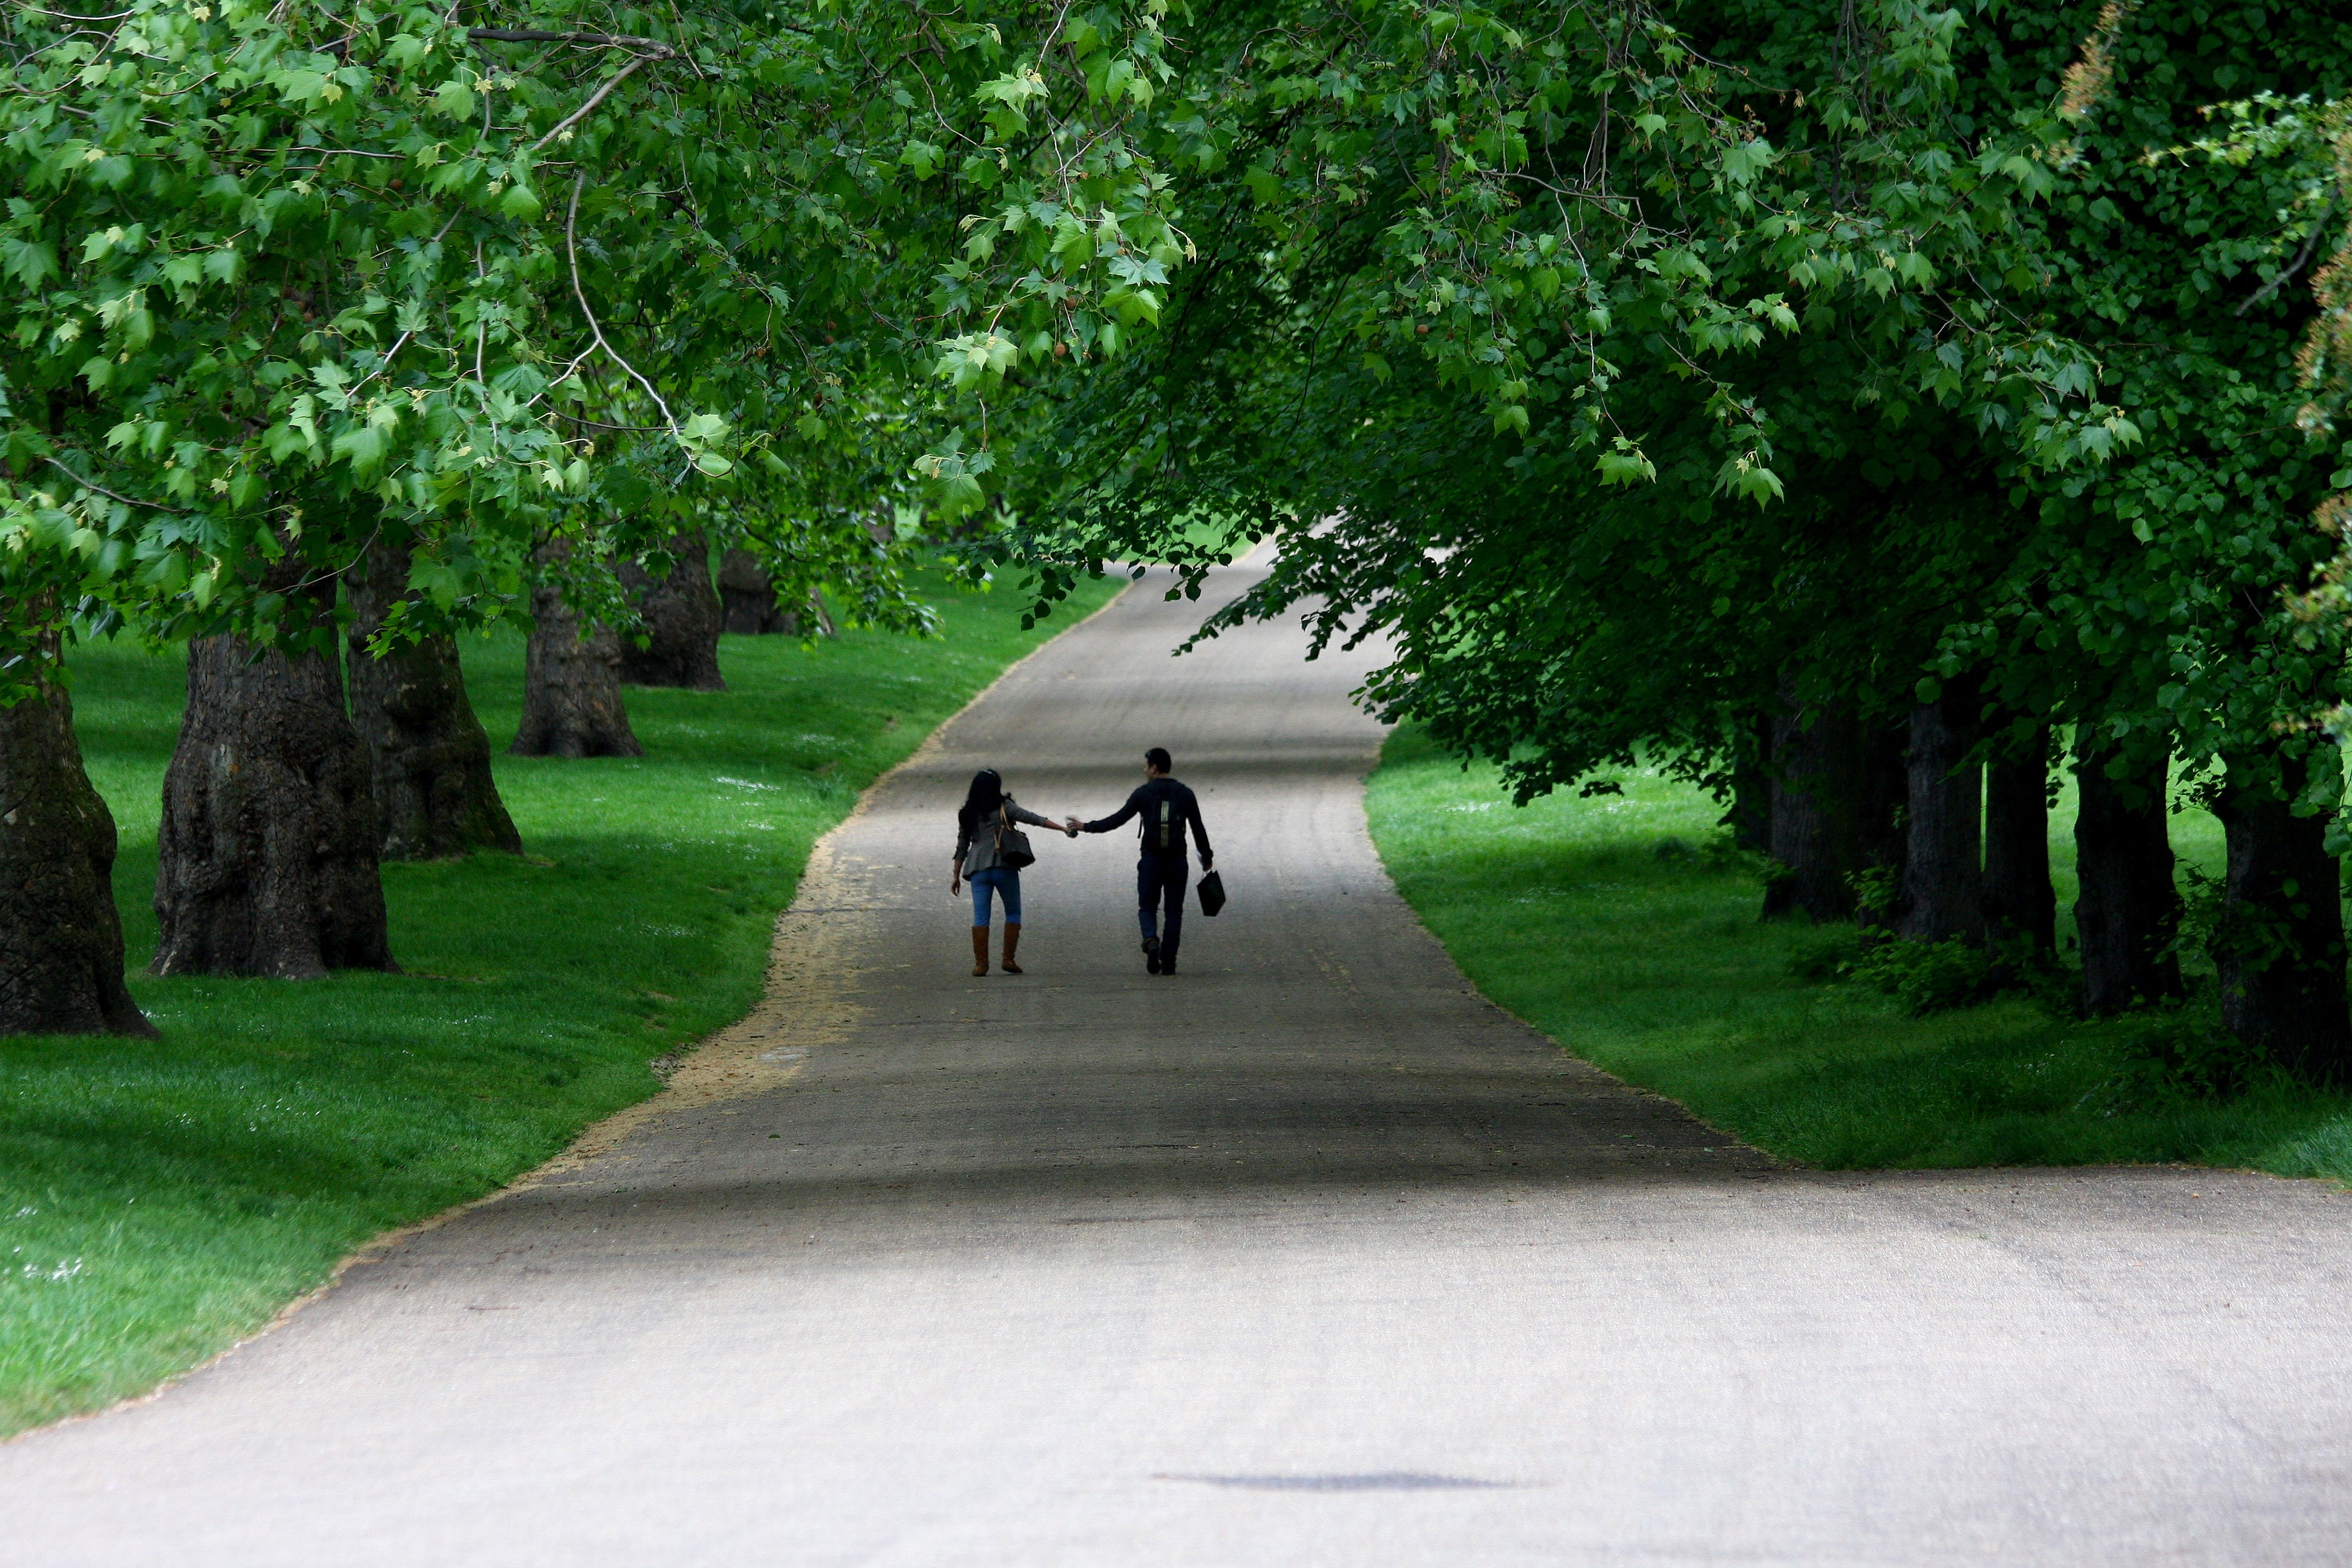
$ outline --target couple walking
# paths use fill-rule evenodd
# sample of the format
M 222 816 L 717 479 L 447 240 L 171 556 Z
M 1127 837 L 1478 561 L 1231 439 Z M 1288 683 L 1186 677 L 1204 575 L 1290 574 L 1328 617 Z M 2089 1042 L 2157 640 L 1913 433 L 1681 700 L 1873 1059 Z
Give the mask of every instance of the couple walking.
M 1194 792 L 1173 777 L 1171 754 L 1156 746 L 1144 754 L 1145 781 L 1111 816 L 1083 823 L 1070 816 L 1059 824 L 1018 805 L 993 768 L 979 771 L 958 814 L 958 837 L 951 875 L 951 895 L 967 880 L 971 887 L 973 975 L 988 973 L 992 897 L 1002 900 L 1004 923 L 1001 968 L 1008 974 L 1023 973 L 1016 959 L 1022 925 L 1019 867 L 1027 862 L 1008 841 L 1019 823 L 1063 832 L 1068 837 L 1115 830 L 1132 818 L 1139 818 L 1139 921 L 1148 973 L 1172 976 L 1177 973 L 1183 901 L 1191 876 L 1185 840 L 1187 829 L 1199 847 L 1203 872 L 1213 868 L 1213 858 Z

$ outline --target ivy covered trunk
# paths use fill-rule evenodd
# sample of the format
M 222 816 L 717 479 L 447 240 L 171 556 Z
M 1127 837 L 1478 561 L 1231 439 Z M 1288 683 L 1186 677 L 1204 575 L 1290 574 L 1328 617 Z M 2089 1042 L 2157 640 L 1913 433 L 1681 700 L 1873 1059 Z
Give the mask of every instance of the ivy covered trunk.
M 2050 872 L 2047 791 L 2049 731 L 2043 729 L 2029 744 L 2026 752 L 1994 758 L 1985 772 L 1984 918 L 1989 940 L 1998 948 L 2013 949 L 2021 944 L 2039 953 L 2052 953 L 2055 948 L 2055 898 Z
M 799 635 L 799 617 L 781 608 L 776 586 L 755 554 L 741 549 L 729 549 L 721 555 L 718 586 L 722 606 L 722 627 L 726 633 L 740 635 Z
M 33 665 L 32 690 L 0 710 L 0 1033 L 152 1034 L 153 1030 L 123 984 L 124 941 L 110 878 L 118 846 L 114 821 L 83 769 L 67 690 L 53 676 L 58 639 L 52 629 Z
M 623 561 L 619 567 L 620 580 L 640 613 L 646 647 L 639 647 L 634 636 L 621 640 L 621 679 L 627 684 L 713 691 L 726 689 L 717 657 L 724 614 L 719 595 L 711 584 L 707 541 L 685 538 L 675 544 L 675 566 L 665 577 L 653 577 L 635 561 Z
M 568 757 L 640 756 L 644 753 L 630 727 L 620 689 L 620 638 L 610 626 L 597 626 L 583 632 L 580 617 L 563 597 L 562 583 L 544 574 L 532 588 L 533 627 L 527 645 L 523 713 L 509 754 Z M 560 540 L 540 551 L 542 566 L 561 563 L 568 547 Z
M 239 637 L 217 637 L 193 641 L 188 649 L 188 701 L 164 784 L 154 904 L 162 928 L 152 973 L 315 977 L 339 968 L 393 969 L 377 852 L 380 837 L 367 752 L 345 711 L 340 662 L 314 646 L 299 653 L 257 648 Z
M 2340 768 L 2335 749 L 2330 746 L 2309 758 L 2280 758 L 2275 779 L 2263 768 L 2233 762 L 2215 807 L 2226 832 L 2227 865 L 2223 906 L 2214 943 L 2223 1027 L 2253 1050 L 2308 1079 L 2339 1083 L 2352 1081 L 2352 1016 L 2347 1016 L 2346 949 L 2338 863 L 2325 842 L 2333 811 L 2295 812 L 2294 799 L 2308 783 L 2310 767 Z
M 1949 687 L 1938 701 L 1915 708 L 1908 725 L 1906 853 L 1897 930 L 1907 940 L 1931 943 L 1957 940 L 1980 945 L 1984 937 L 1981 821 L 1982 767 L 1968 759 L 1978 740 L 1979 700 L 1972 688 Z
M 387 610 L 406 590 L 406 551 L 379 540 L 346 583 L 353 618 L 349 629 L 348 667 L 352 721 L 368 752 L 382 837 L 379 852 L 387 859 L 430 859 L 488 850 L 520 853 L 520 837 L 494 784 L 489 740 L 468 701 L 455 639 L 438 635 L 394 645 L 378 658 L 367 652 L 367 641 L 383 625 Z
M 2173 951 L 2181 912 L 2167 821 L 2168 759 L 2117 761 L 2117 752 L 2093 746 L 2078 752 L 2077 871 L 2080 892 L 2074 908 L 2082 956 L 2084 1007 L 2091 1014 L 2111 1013 L 2182 994 L 2181 975 Z

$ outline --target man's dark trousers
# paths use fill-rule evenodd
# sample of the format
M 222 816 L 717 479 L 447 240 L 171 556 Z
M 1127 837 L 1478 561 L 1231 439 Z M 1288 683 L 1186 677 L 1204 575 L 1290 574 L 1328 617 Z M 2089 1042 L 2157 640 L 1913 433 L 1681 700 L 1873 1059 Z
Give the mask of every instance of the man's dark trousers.
M 1148 942 L 1158 936 L 1162 963 L 1173 963 L 1180 944 L 1184 900 L 1190 875 L 1189 858 L 1184 855 L 1145 852 L 1139 857 L 1138 868 L 1139 921 L 1142 938 Z M 1164 920 L 1156 926 L 1155 918 L 1164 913 Z

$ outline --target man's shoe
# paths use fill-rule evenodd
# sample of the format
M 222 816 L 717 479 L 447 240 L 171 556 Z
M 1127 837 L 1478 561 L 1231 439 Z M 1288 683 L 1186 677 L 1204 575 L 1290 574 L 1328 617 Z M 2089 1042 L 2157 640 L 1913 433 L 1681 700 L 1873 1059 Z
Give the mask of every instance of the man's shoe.
M 1147 973 L 1156 974 L 1161 972 L 1161 962 L 1159 955 L 1160 945 L 1159 939 L 1155 936 L 1142 938 L 1140 947 L 1146 957 Z
M 1168 953 L 1158 960 L 1158 973 L 1166 976 L 1174 976 L 1177 973 L 1177 964 L 1175 955 Z

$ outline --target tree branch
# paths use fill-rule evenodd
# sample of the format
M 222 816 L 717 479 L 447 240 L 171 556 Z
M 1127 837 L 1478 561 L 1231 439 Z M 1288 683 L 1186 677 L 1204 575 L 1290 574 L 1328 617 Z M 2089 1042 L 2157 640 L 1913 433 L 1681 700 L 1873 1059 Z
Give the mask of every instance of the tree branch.
M 532 145 L 531 150 L 534 153 L 542 149 L 558 136 L 588 115 L 622 82 L 641 67 L 648 57 L 639 56 L 606 80 L 578 110 L 560 122 Z
M 647 37 L 583 31 L 557 31 L 477 27 L 468 29 L 468 38 L 483 41 L 518 43 L 567 43 L 629 48 L 640 52 L 641 58 L 664 58 L 677 56 L 679 50 Z
M 577 265 L 575 237 L 577 207 L 584 183 L 584 173 L 576 175 L 567 214 L 566 247 L 572 282 L 576 299 L 592 331 L 595 346 L 600 348 L 645 389 L 660 410 L 669 432 L 675 438 L 683 439 L 674 415 L 653 384 L 614 349 L 606 340 L 584 294 Z

